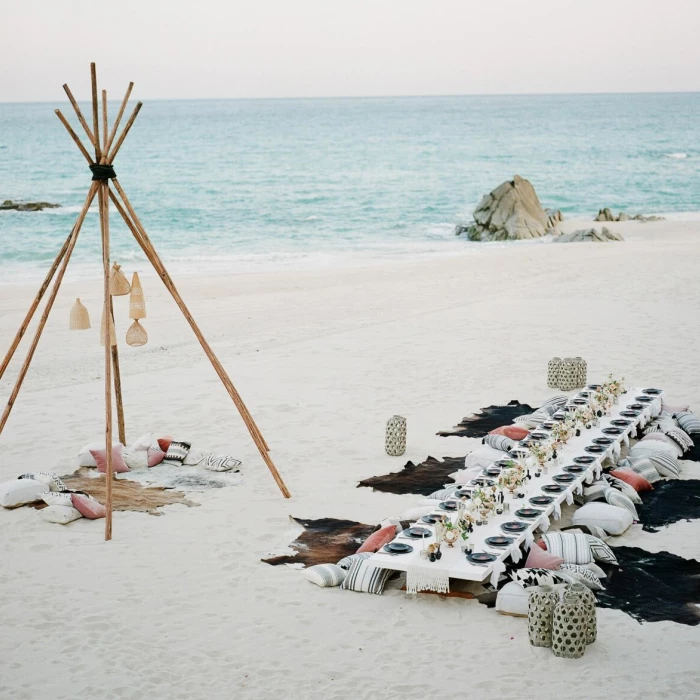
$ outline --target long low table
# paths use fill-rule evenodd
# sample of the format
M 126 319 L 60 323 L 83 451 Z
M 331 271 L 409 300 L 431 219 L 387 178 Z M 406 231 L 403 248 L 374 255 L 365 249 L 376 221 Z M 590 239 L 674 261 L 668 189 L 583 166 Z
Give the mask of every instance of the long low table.
M 632 422 L 603 453 L 598 454 L 595 461 L 559 494 L 546 494 L 540 490 L 542 486 L 554 483 L 552 476 L 564 473 L 563 467 L 572 463 L 574 457 L 589 455 L 584 449 L 593 439 L 604 436 L 603 429 L 611 426 L 611 421 L 623 417 L 619 415 L 645 388 L 634 388 L 619 397 L 619 404 L 612 407 L 611 415 L 602 417 L 598 426 L 582 430 L 580 436 L 573 438 L 559 450 L 559 468 L 553 468 L 550 463 L 548 473 L 536 478 L 532 478 L 526 488 L 525 497 L 512 501 L 511 512 L 500 515 L 492 515 L 486 525 L 476 526 L 469 539 L 474 552 L 487 551 L 497 556 L 496 561 L 484 566 L 474 565 L 467 560 L 460 539 L 452 548 L 443 543 L 441 548 L 442 556 L 440 560 L 432 562 L 420 555 L 422 547 L 435 541 L 435 536 L 412 541 L 413 551 L 405 554 L 392 555 L 381 551 L 373 555 L 369 560 L 375 567 L 403 571 L 420 569 L 428 573 L 444 570 L 449 578 L 478 581 L 483 581 L 489 576 L 496 579 L 504 567 L 503 561 L 512 554 L 518 558 L 521 544 L 526 541 L 531 543 L 538 528 L 544 531 L 549 527 L 551 516 L 558 518 L 563 501 L 573 503 L 573 495 L 602 470 L 603 461 L 621 448 L 621 442 L 629 440 L 629 436 L 639 427 L 647 424 L 660 404 L 663 394 L 653 397 L 659 400 L 658 405 L 648 404 L 637 418 L 625 418 Z M 529 506 L 529 498 L 538 495 L 554 496 L 555 500 L 543 509 L 543 514 L 531 522 L 527 530 L 520 534 L 507 533 L 515 540 L 512 545 L 501 552 L 485 546 L 484 540 L 488 537 L 505 534 L 500 528 L 503 523 L 516 519 L 514 509 Z M 448 516 L 454 523 L 457 513 L 436 508 L 433 513 Z M 434 532 L 434 528 L 419 520 L 414 525 L 427 528 Z M 405 543 L 409 543 L 408 539 L 400 539 Z

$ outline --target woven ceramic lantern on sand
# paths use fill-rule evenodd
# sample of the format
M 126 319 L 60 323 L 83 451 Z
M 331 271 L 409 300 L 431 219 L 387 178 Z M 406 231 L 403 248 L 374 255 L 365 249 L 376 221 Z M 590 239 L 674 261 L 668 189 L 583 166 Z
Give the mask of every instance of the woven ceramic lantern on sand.
M 131 285 L 131 292 L 129 308 L 129 318 L 136 320 L 146 318 L 145 300 L 138 273 L 134 272 Z
M 133 347 L 137 347 L 145 345 L 147 343 L 148 339 L 147 333 L 143 326 L 141 326 L 138 320 L 135 320 L 129 328 L 126 335 L 126 340 L 127 344 Z
M 114 347 L 117 343 L 116 334 L 114 323 L 114 321 L 110 316 L 109 321 L 109 335 L 110 345 Z M 101 323 L 100 343 L 104 348 L 105 344 L 106 328 L 105 319 L 105 315 L 103 312 Z
M 400 456 L 405 453 L 406 445 L 406 418 L 396 415 L 387 421 L 385 439 L 385 448 L 388 455 L 393 456 Z
M 77 298 L 71 310 L 70 315 L 69 330 L 85 330 L 91 328 L 88 311 L 86 307 L 81 302 L 79 298 Z
M 121 270 L 121 266 L 116 263 L 114 263 L 111 269 L 110 276 L 110 294 L 113 296 L 123 296 L 129 294 L 131 290 L 131 287 L 123 272 Z

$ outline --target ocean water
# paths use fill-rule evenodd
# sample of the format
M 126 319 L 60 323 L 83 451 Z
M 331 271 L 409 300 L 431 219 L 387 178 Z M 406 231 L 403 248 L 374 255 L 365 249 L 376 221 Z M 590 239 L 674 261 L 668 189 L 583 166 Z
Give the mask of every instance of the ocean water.
M 453 235 L 454 224 L 468 219 L 481 196 L 517 173 L 533 182 L 544 207 L 561 208 L 566 216 L 593 216 L 603 205 L 633 213 L 684 213 L 700 211 L 700 93 L 687 94 L 504 96 L 194 101 L 147 101 L 114 164 L 119 178 L 164 261 L 177 273 L 212 271 L 242 272 L 265 268 L 363 263 L 397 257 L 442 255 L 477 246 Z M 85 197 L 91 178 L 87 165 L 52 111 L 58 106 L 81 134 L 69 104 L 0 104 L 0 199 L 47 200 L 63 207 L 38 213 L 0 212 L 0 282 L 41 277 L 68 234 Z M 70 274 L 101 274 L 99 226 L 95 209 L 88 216 L 73 257 Z M 141 253 L 115 214 L 112 218 L 112 258 L 138 270 L 146 268 Z

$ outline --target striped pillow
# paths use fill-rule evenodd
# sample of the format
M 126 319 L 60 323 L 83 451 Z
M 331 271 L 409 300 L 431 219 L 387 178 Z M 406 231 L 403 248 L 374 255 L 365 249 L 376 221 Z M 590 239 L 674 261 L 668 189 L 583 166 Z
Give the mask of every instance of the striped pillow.
M 672 478 L 679 478 L 680 474 L 680 467 L 676 458 L 663 453 L 655 452 L 650 454 L 649 455 L 649 460 L 658 473 L 663 477 Z
M 681 448 L 684 452 L 690 449 L 694 446 L 694 442 L 690 436 L 690 435 L 680 428 L 674 428 L 666 430 L 665 435 L 675 441 Z
M 688 411 L 676 414 L 675 419 L 679 426 L 689 435 L 700 434 L 700 419 L 692 412 Z
M 341 585 L 341 589 L 359 592 L 363 592 L 381 595 L 389 576 L 393 572 L 389 569 L 384 569 L 376 567 L 365 560 L 356 560 L 351 566 L 346 576 Z
M 557 410 L 565 405 L 569 400 L 567 396 L 563 395 L 558 395 L 549 399 L 542 404 L 539 409 L 541 411 L 546 411 L 548 415 L 554 414 Z
M 508 452 L 513 449 L 516 445 L 514 441 L 506 436 L 502 435 L 489 434 L 484 437 L 483 442 L 484 444 L 501 451 Z
M 365 552 L 363 553 L 357 553 L 348 556 L 344 558 L 337 562 L 337 566 L 345 570 L 349 570 L 354 562 L 360 560 L 366 560 L 374 554 L 371 552 Z
M 606 480 L 609 486 L 624 494 L 634 504 L 642 504 L 643 501 L 637 492 L 631 485 L 611 474 L 607 474 Z
M 584 486 L 582 502 L 585 503 L 603 499 L 604 498 L 605 490 L 610 487 L 605 480 L 601 480 L 595 482 L 589 486 L 585 487 Z
M 652 445 L 656 442 L 660 442 L 664 444 L 669 445 L 675 449 L 675 453 L 678 457 L 682 456 L 684 449 L 674 440 L 666 434 L 660 431 L 645 435 L 641 442 L 652 444 Z
M 344 569 L 337 565 L 331 564 L 320 564 L 305 569 L 303 573 L 305 579 L 321 587 L 333 587 L 341 585 L 346 577 L 347 573 Z
M 454 496 L 455 492 L 455 487 L 451 488 L 447 488 L 431 493 L 427 498 L 431 499 L 435 499 L 443 501 Z
M 618 565 L 618 562 L 611 548 L 602 540 L 591 535 L 587 535 L 590 547 L 591 554 L 596 561 L 600 561 L 611 564 Z
M 547 549 L 550 553 L 563 559 L 565 563 L 582 564 L 586 564 L 593 561 L 590 545 L 588 539 L 588 535 L 582 534 L 564 533 L 557 532 L 544 534 L 542 537 Z
M 678 454 L 678 450 L 677 446 L 668 444 L 664 441 L 652 440 L 642 440 L 634 445 L 634 446 L 630 451 L 630 455 L 635 456 L 650 456 L 650 454 L 658 452 L 658 453 L 665 454 L 674 459 L 676 459 Z
M 532 414 L 527 415 L 519 416 L 514 419 L 514 423 L 520 426 L 530 428 L 534 428 L 539 424 L 530 418 Z
M 586 566 L 574 564 L 562 564 L 559 572 L 568 574 L 572 576 L 578 581 L 582 583 L 592 590 L 597 591 L 604 590 L 598 575 L 597 575 Z
M 629 459 L 629 467 L 638 474 L 647 480 L 651 484 L 659 481 L 661 477 L 649 459 L 645 457 L 634 459 Z
M 635 520 L 638 521 L 639 517 L 634 504 L 628 496 L 614 488 L 610 487 L 605 492 L 605 499 L 608 504 L 626 509 L 630 512 Z

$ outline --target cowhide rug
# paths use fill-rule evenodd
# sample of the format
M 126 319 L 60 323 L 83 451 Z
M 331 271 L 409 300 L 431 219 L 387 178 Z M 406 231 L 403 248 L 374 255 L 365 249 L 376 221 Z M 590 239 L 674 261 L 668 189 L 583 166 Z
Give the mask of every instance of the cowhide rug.
M 353 521 L 328 518 L 313 520 L 295 518 L 290 516 L 291 520 L 302 526 L 305 530 L 288 546 L 296 552 L 291 555 L 283 555 L 262 559 L 263 562 L 273 565 L 300 563 L 309 566 L 326 563 L 335 563 L 345 557 L 355 553 L 364 541 L 376 530 L 377 526 L 369 525 Z
M 454 482 L 448 475 L 464 467 L 464 457 L 444 457 L 442 461 L 429 456 L 425 461 L 416 465 L 409 461 L 400 472 L 396 472 L 369 478 L 359 482 L 358 487 L 370 487 L 378 491 L 397 494 L 416 494 L 426 496 L 439 489 L 443 488 L 444 484 Z
M 510 425 L 516 417 L 532 413 L 536 409 L 526 404 L 521 404 L 518 400 L 513 400 L 504 406 L 490 406 L 480 409 L 479 413 L 466 417 L 451 431 L 443 431 L 436 433 L 440 437 L 455 436 L 480 438 L 486 436 L 490 431 L 505 425 Z
M 696 462 L 700 462 L 700 434 L 691 436 L 696 444 L 685 453 L 681 459 Z
M 648 532 L 657 532 L 659 528 L 683 520 L 700 519 L 700 479 L 675 480 L 658 481 L 654 486 L 654 490 L 640 493 L 643 503 L 637 507 L 643 529 Z

